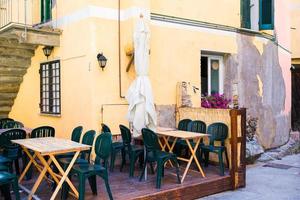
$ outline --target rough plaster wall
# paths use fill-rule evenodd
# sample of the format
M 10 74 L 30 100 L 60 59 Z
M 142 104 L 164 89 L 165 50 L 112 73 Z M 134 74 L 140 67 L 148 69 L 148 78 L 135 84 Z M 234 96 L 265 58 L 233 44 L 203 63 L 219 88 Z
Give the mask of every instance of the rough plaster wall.
M 238 83 L 238 71 L 237 64 L 238 66 L 237 59 L 237 55 L 233 55 L 229 56 L 226 56 L 224 60 L 225 63 L 223 64 L 225 65 L 224 72 L 226 76 L 224 76 L 224 94 L 226 98 L 232 98 L 234 91 L 234 85 Z
M 156 105 L 157 118 L 157 122 L 158 126 L 162 127 L 166 127 L 175 128 L 176 126 L 175 108 L 175 105 Z
M 233 55 L 228 58 L 225 64 L 226 66 L 225 90 L 226 95 L 232 91 L 232 86 L 236 80 L 238 84 L 239 106 L 248 108 L 247 113 L 252 117 L 258 117 L 258 139 L 262 146 L 267 149 L 282 145 L 287 142 L 289 136 L 290 124 L 290 115 L 283 114 L 286 94 L 284 81 L 278 57 L 278 48 L 270 40 L 264 47 L 262 55 L 260 53 L 253 43 L 253 37 L 245 35 L 239 35 L 237 40 L 238 46 L 238 55 Z

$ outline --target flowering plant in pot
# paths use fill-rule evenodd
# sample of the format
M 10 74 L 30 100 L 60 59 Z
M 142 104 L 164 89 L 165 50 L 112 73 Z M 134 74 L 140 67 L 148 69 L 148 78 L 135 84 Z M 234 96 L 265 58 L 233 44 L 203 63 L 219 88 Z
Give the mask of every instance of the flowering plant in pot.
M 223 94 L 214 93 L 214 94 L 202 97 L 201 100 L 201 106 L 205 108 L 210 108 L 225 109 L 229 108 L 229 105 L 231 101 L 231 99 L 229 99 L 225 98 Z

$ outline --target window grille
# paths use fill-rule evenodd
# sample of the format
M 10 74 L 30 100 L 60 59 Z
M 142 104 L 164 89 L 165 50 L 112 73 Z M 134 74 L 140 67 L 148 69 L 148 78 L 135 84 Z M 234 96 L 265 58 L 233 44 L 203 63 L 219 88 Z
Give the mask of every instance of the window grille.
M 60 60 L 55 60 L 57 61 L 53 61 L 40 64 L 40 109 L 41 113 L 52 114 L 60 114 L 61 112 L 61 98 L 60 81 L 61 83 L 60 76 Z

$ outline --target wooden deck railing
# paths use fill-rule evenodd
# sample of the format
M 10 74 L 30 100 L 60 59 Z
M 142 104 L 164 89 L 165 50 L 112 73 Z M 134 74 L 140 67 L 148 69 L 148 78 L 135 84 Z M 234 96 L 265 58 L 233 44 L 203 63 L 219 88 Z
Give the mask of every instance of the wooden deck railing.
M 240 109 L 236 109 L 230 110 L 231 126 L 231 142 L 230 140 L 231 148 L 231 165 L 230 174 L 232 182 L 232 189 L 236 189 L 240 187 L 245 187 L 246 183 L 246 164 L 245 160 L 246 146 L 246 110 L 247 109 L 244 108 Z
M 202 120 L 208 125 L 215 122 L 221 122 L 226 124 L 229 128 L 229 138 L 226 144 L 230 158 L 230 169 L 231 188 L 234 189 L 245 186 L 246 174 L 246 164 L 245 160 L 246 148 L 246 108 L 236 109 L 213 109 L 197 108 L 179 107 L 176 115 L 177 117 L 177 123 L 182 119 L 188 118 L 194 120 Z M 218 162 L 218 160 L 213 160 L 213 157 L 211 162 Z

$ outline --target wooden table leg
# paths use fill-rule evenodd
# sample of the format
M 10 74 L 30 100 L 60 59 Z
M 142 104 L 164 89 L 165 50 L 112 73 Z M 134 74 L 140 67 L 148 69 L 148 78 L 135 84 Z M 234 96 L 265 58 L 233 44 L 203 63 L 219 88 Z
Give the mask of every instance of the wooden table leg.
M 33 156 L 32 156 L 25 147 L 22 146 L 23 150 L 28 156 L 30 160 L 24 170 L 20 176 L 18 182 L 19 180 L 19 183 L 22 181 L 25 176 L 31 165 L 31 164 L 35 162 L 35 160 L 34 160 L 36 156 L 35 152 Z
M 36 155 L 37 156 L 35 152 L 33 153 L 35 154 L 31 155 L 27 148 L 26 148 L 22 146 L 24 152 L 26 153 L 30 160 L 26 167 L 22 173 L 19 178 L 19 184 L 22 181 L 26 174 L 32 164 L 34 164 L 34 165 L 40 173 L 42 172 L 42 168 L 44 168 L 38 164 L 35 159 Z
M 161 150 L 164 151 L 165 151 L 166 145 L 166 143 L 162 144 L 161 140 L 162 139 L 158 138 L 158 141 L 161 147 Z M 163 140 L 165 140 L 165 137 L 164 139 L 165 136 L 162 136 Z
M 32 198 L 32 197 L 36 191 L 47 171 L 47 169 L 51 163 L 52 161 L 50 157 L 48 160 L 48 162 L 46 162 L 44 158 L 43 158 L 43 162 L 41 159 L 41 161 L 44 166 L 44 167 L 35 183 L 28 197 L 29 200 L 33 199 Z M 39 153 L 36 152 L 37 157 L 40 159 L 40 157 L 42 157 Z M 45 161 L 46 163 L 44 163 Z
M 201 139 L 202 138 L 198 138 L 195 146 L 194 149 L 192 147 L 190 143 L 188 143 L 189 148 L 192 153 L 193 151 L 192 155 L 194 159 L 199 170 L 203 177 L 205 177 L 205 175 L 200 164 L 199 163 L 198 159 L 196 155 L 196 152 L 200 143 Z
M 194 149 L 193 149 L 189 141 L 189 139 L 185 139 L 186 142 L 188 146 L 191 153 L 191 156 L 189 160 L 183 175 L 181 180 L 181 184 L 183 182 L 186 176 L 187 172 L 188 171 L 193 160 L 194 159 L 199 170 L 203 177 L 205 177 L 205 175 L 199 163 L 196 155 L 196 151 L 200 143 L 200 138 L 198 138 L 196 144 Z
M 168 147 L 170 153 L 171 146 L 170 148 L 169 141 L 170 137 L 169 136 L 167 137 L 163 136 L 164 142 L 165 142 L 165 146 Z
M 66 170 L 67 171 L 64 171 L 54 156 L 55 155 L 50 154 L 50 158 L 54 161 L 53 162 L 58 169 L 59 171 L 62 175 L 62 177 L 56 188 L 51 197 L 50 200 L 54 200 L 59 190 L 64 182 L 65 180 L 69 185 L 70 187 L 73 191 L 77 197 L 79 197 L 79 193 L 78 192 L 68 177 L 68 175 L 74 164 L 80 152 L 81 151 L 76 151 L 76 152 L 73 157 L 71 161 Z
M 173 144 L 172 144 L 170 148 L 170 152 L 173 153 L 173 150 L 178 139 L 179 138 L 174 138 Z
M 166 146 L 168 147 L 169 151 L 167 152 L 173 153 L 173 150 L 177 141 L 178 138 L 175 137 L 173 142 L 171 146 L 170 146 L 168 142 L 170 138 L 170 136 L 166 137 L 168 138 L 164 137 L 163 138 L 164 140 L 167 145 Z M 171 166 L 172 168 L 173 166 L 173 165 L 171 161 L 169 159 L 169 162 Z
M 56 183 L 57 185 L 59 182 L 59 181 L 56 174 L 53 172 L 51 167 L 50 166 L 50 165 L 53 160 L 52 160 L 50 156 L 49 160 L 51 160 L 50 164 L 49 162 L 46 162 L 45 158 L 39 153 L 37 153 L 37 156 L 44 166 L 48 167 L 47 168 L 48 173 L 49 173 Z

